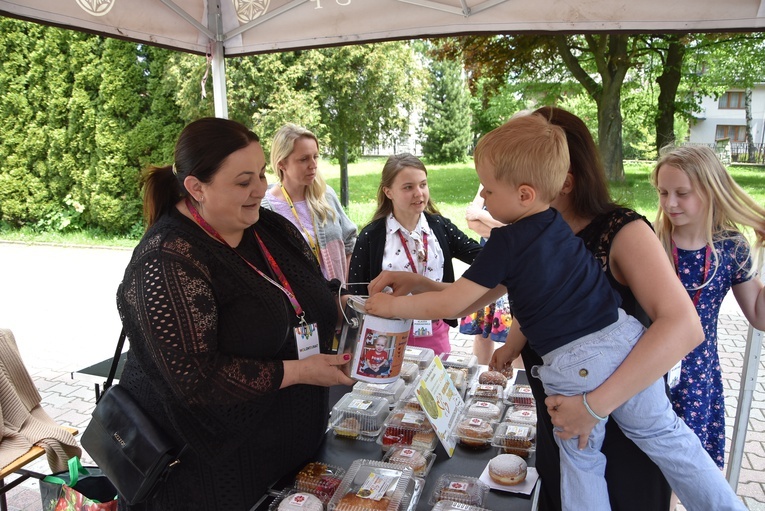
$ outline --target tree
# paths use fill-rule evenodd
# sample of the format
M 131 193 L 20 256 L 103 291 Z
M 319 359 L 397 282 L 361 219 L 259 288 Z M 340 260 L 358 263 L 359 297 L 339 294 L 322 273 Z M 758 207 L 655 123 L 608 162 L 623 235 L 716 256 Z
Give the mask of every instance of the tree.
M 622 136 L 621 88 L 629 70 L 635 66 L 644 51 L 639 39 L 623 34 L 553 35 L 524 35 L 468 36 L 450 40 L 440 48 L 439 55 L 463 60 L 472 80 L 488 75 L 495 84 L 505 83 L 508 76 L 534 76 L 541 81 L 552 83 L 556 77 L 562 84 L 566 81 L 564 75 L 572 76 L 596 103 L 598 118 L 598 143 L 605 168 L 610 179 L 624 180 Z M 561 59 L 565 67 L 559 65 Z
M 443 60 L 431 62 L 431 85 L 425 100 L 425 108 L 421 121 L 422 145 L 423 155 L 426 159 L 435 163 L 465 162 L 472 141 L 471 128 L 471 115 L 468 92 L 463 79 L 461 66 L 454 61 Z

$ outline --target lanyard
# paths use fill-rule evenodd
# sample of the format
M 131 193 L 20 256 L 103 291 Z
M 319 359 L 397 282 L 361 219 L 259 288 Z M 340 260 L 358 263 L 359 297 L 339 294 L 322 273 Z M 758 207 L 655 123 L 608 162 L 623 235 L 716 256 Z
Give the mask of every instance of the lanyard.
M 419 273 L 418 268 L 413 259 L 408 248 L 408 244 L 400 229 L 397 232 L 404 248 L 412 270 L 415 273 Z M 427 267 L 428 255 L 427 233 L 423 232 L 421 237 L 423 238 L 422 242 L 424 246 L 424 261 L 425 265 L 423 271 L 423 276 Z
M 253 233 L 258 242 L 260 247 L 263 252 L 270 267 L 277 277 L 281 282 L 281 284 L 275 281 L 246 259 L 237 251 L 226 242 L 223 238 L 198 212 L 191 202 L 187 197 L 185 201 L 187 207 L 195 220 L 200 227 L 217 240 L 230 248 L 245 262 L 255 271 L 270 283 L 281 290 L 288 298 L 302 324 L 305 324 L 305 315 L 303 310 L 296 298 L 289 283 L 273 257 L 257 233 L 253 229 Z
M 318 245 L 309 232 L 302 223 L 300 219 L 297 211 L 295 207 L 291 198 L 286 190 L 283 185 L 280 185 L 281 190 L 297 222 L 303 230 L 308 242 L 311 249 L 320 265 L 321 265 L 320 251 Z M 316 233 L 316 228 L 314 225 L 314 230 Z M 309 207 L 309 215 L 311 213 Z
M 711 247 L 706 244 L 704 269 L 704 273 L 701 286 L 706 282 L 709 271 L 711 264 Z M 677 274 L 680 275 L 679 261 L 678 250 L 675 244 L 674 240 L 672 240 L 672 250 L 674 262 Z M 696 307 L 700 299 L 701 289 L 697 289 L 695 295 L 694 293 L 693 302 L 694 306 Z

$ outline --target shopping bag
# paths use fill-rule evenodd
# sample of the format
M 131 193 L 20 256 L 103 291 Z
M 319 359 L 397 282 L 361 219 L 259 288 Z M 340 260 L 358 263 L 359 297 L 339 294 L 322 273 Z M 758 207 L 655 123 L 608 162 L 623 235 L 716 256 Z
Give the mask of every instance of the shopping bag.
M 54 474 L 46 477 L 40 481 L 40 489 L 43 511 L 117 511 L 117 491 L 107 477 L 96 467 L 84 467 L 78 457 L 73 457 L 68 461 L 69 471 Z

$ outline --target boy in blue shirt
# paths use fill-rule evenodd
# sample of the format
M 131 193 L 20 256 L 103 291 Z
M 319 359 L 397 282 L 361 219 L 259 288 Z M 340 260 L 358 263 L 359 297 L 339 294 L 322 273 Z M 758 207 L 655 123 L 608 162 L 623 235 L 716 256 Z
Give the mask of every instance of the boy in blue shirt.
M 642 324 L 619 308 L 620 301 L 594 257 L 550 204 L 562 188 L 570 164 L 565 132 L 537 114 L 515 117 L 479 140 L 475 152 L 476 171 L 483 186 L 484 205 L 495 219 L 508 225 L 494 229 L 480 254 L 459 280 L 435 292 L 396 297 L 378 292 L 366 301 L 366 313 L 385 317 L 420 318 L 458 317 L 507 293 L 513 316 L 532 348 L 541 355 L 545 365 L 534 367 L 531 373 L 541 379 L 548 395 L 580 395 L 589 413 L 598 420 L 585 449 L 578 449 L 578 437 L 566 440 L 556 436 L 561 458 L 561 493 L 564 510 L 610 510 L 604 475 L 605 457 L 600 453 L 607 417 L 601 417 L 589 407 L 586 397 L 615 371 L 644 332 Z M 673 411 L 661 378 L 611 413 L 621 428 L 660 468 L 685 507 L 691 510 L 745 509 L 695 435 Z

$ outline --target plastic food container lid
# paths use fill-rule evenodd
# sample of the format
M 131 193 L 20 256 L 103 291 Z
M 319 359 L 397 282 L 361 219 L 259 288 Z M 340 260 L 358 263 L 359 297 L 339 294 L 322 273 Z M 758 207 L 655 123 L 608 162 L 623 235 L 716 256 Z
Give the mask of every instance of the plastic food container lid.
M 360 459 L 353 462 L 340 485 L 328 505 L 328 511 L 365 511 L 369 510 L 398 511 L 406 495 L 407 490 L 413 477 L 413 472 L 410 468 L 384 462 Z
M 335 405 L 332 412 L 331 427 L 336 435 L 351 438 L 356 438 L 369 441 L 373 441 L 380 431 L 389 412 L 389 401 L 384 398 L 367 395 L 361 395 L 351 392 L 344 395 Z
M 435 440 L 436 434 L 424 411 L 418 411 L 399 406 L 393 410 L 384 423 L 382 432 L 378 438 L 378 442 L 382 447 L 385 452 L 391 445 L 402 444 L 408 446 L 415 446 L 424 450 L 433 450 L 435 446 Z
M 472 369 L 477 366 L 477 359 L 476 355 L 469 354 L 455 354 L 451 353 L 449 354 L 442 354 L 441 359 L 444 367 L 450 367 Z
M 430 363 L 432 362 L 435 357 L 435 351 L 429 348 L 407 346 L 404 355 L 404 361 L 409 361 L 417 364 L 420 370 L 427 368 Z
M 434 505 L 431 511 L 488 511 L 487 509 L 476 506 L 469 505 L 458 502 L 447 500 L 441 500 Z
M 468 394 L 469 396 L 484 400 L 490 400 L 496 403 L 497 402 L 503 401 L 505 389 L 502 385 L 494 384 L 482 384 L 476 383 L 470 390 Z
M 419 367 L 417 363 L 408 360 L 404 360 L 400 370 L 399 377 L 407 383 L 413 382 L 419 375 Z
M 526 459 L 536 448 L 536 427 L 531 425 L 503 422 L 497 426 L 492 442 L 492 445 L 499 448 L 504 453 L 515 454 Z
M 509 405 L 505 414 L 504 421 L 507 422 L 511 422 L 528 425 L 537 425 L 537 413 L 534 407 L 518 405 Z
M 522 405 L 529 406 L 534 406 L 535 402 L 531 388 L 528 384 L 514 384 L 508 393 L 507 398 L 508 404 Z
M 401 379 L 398 379 L 390 383 L 377 383 L 357 382 L 353 387 L 352 392 L 364 395 L 370 395 L 380 397 L 387 399 L 391 407 L 396 403 L 403 393 L 406 387 L 406 383 Z
M 300 470 L 296 476 L 294 485 L 296 490 L 309 492 L 317 496 L 325 504 L 329 501 L 340 484 L 346 472 L 344 468 L 320 462 L 311 462 L 306 465 Z
M 455 425 L 452 432 L 453 437 L 463 446 L 476 449 L 487 448 L 491 446 L 495 434 L 496 424 L 495 422 L 480 418 L 462 415 Z
M 453 383 L 458 390 L 463 391 L 466 389 L 468 381 L 468 371 L 464 368 L 459 368 L 452 367 L 446 368 L 446 372 L 451 378 Z
M 324 504 L 319 497 L 310 492 L 298 490 L 294 488 L 288 488 L 279 493 L 269 506 L 268 511 L 277 511 L 281 509 L 284 511 L 324 511 Z
M 409 446 L 399 444 L 391 446 L 383 458 L 383 461 L 393 464 L 407 466 L 412 469 L 415 476 L 420 477 L 426 477 L 430 470 L 436 458 L 435 452 Z
M 466 402 L 463 414 L 468 416 L 475 417 L 498 422 L 502 417 L 504 410 L 504 403 L 480 398 L 472 398 Z
M 443 474 L 435 483 L 433 492 L 430 499 L 429 504 L 434 505 L 441 500 L 448 500 L 473 506 L 482 506 L 486 495 L 490 488 L 478 478 L 452 474 Z

